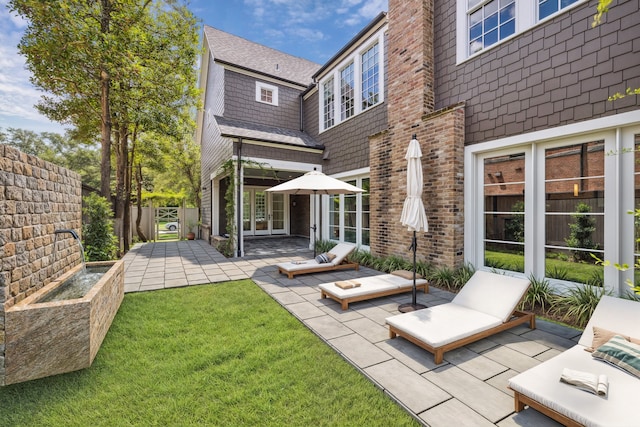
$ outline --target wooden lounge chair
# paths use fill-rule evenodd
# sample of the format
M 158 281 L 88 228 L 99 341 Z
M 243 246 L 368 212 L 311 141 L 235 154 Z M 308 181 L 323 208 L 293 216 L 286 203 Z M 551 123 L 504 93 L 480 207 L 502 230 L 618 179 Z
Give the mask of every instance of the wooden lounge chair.
M 630 347 L 635 340 L 636 351 L 640 337 L 640 303 L 633 301 L 603 295 L 577 344 L 556 356 L 511 378 L 508 386 L 514 393 L 515 412 L 519 412 L 525 409 L 525 404 L 567 426 L 605 426 L 609 427 L 638 425 L 640 421 L 638 417 L 638 392 L 640 388 L 640 378 L 607 362 L 594 358 L 592 352 L 586 350 L 594 345 L 594 327 L 598 330 L 598 334 L 602 335 L 601 342 L 606 342 L 612 333 L 623 335 L 631 340 Z M 564 368 L 599 375 L 606 375 L 609 385 L 606 397 L 595 395 L 559 381 Z M 637 353 L 629 352 L 630 356 L 638 361 Z
M 347 289 L 343 289 L 336 285 L 336 282 L 324 283 L 319 285 L 322 299 L 328 297 L 340 303 L 343 310 L 347 310 L 349 303 L 402 293 L 411 292 L 413 285 L 413 280 L 401 277 L 394 274 L 384 274 L 373 276 L 353 279 L 358 282 L 360 286 Z M 416 289 L 422 289 L 426 294 L 428 291 L 428 282 L 424 279 L 416 279 Z
M 355 245 L 344 243 L 339 243 L 327 253 L 335 255 L 334 259 L 327 263 L 319 263 L 314 259 L 302 261 L 295 261 L 277 264 L 279 273 L 286 274 L 290 280 L 296 275 L 345 269 L 352 269 L 359 270 L 359 263 L 349 262 L 347 258 L 355 249 Z
M 390 338 L 400 336 L 434 354 L 435 364 L 441 363 L 445 352 L 468 344 L 524 323 L 529 323 L 530 328 L 535 328 L 535 316 L 531 313 L 516 311 L 517 306 L 524 296 L 530 284 L 528 280 L 482 271 L 477 271 L 454 298 L 452 302 L 390 317 L 385 320 L 389 326 Z

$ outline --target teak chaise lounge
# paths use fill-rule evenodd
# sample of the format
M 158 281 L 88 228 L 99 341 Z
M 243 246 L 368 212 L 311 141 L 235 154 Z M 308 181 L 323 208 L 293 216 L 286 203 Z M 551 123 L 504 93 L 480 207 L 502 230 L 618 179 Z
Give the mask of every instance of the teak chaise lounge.
M 322 299 L 328 297 L 340 303 L 343 310 L 347 310 L 349 303 L 371 299 L 379 297 L 402 293 L 411 291 L 413 286 L 413 280 L 409 279 L 393 274 L 384 274 L 373 276 L 355 279 L 361 286 L 346 289 L 342 289 L 334 282 L 319 284 Z M 426 294 L 428 291 L 428 282 L 424 279 L 416 279 L 416 289 L 422 289 Z
M 638 405 L 638 391 L 640 391 L 640 378 L 607 362 L 595 358 L 589 350 L 594 347 L 605 348 L 609 345 L 600 347 L 601 343 L 606 343 L 614 333 L 621 335 L 630 340 L 626 354 L 631 358 L 624 361 L 634 363 L 638 367 L 640 347 L 637 343 L 640 338 L 640 303 L 633 301 L 603 295 L 577 344 L 556 356 L 511 378 L 508 387 L 514 391 L 515 411 L 520 412 L 527 405 L 567 426 L 605 426 L 610 427 L 640 425 Z M 606 376 L 609 382 L 607 396 L 594 395 L 559 381 L 564 368 Z
M 327 263 L 319 263 L 314 259 L 302 261 L 295 261 L 276 264 L 280 273 L 287 274 L 288 278 L 292 279 L 295 275 L 345 269 L 359 269 L 359 263 L 349 262 L 346 258 L 356 249 L 355 245 L 344 243 L 339 243 L 327 252 L 328 254 L 335 255 L 334 259 Z
M 477 270 L 451 302 L 387 318 L 385 322 L 389 325 L 390 339 L 400 336 L 434 354 L 434 360 L 436 364 L 442 363 L 444 352 L 460 347 L 521 324 L 528 323 L 530 328 L 535 328 L 535 316 L 531 313 L 516 311 L 517 306 L 524 296 L 530 284 L 528 280 Z

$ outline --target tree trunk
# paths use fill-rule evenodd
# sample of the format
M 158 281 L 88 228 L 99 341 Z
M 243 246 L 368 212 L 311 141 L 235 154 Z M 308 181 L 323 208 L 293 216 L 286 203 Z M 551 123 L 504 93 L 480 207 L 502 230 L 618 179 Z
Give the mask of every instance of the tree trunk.
M 126 175 L 128 159 L 128 137 L 126 124 L 118 123 L 117 129 L 116 162 L 116 179 L 115 222 L 116 234 L 119 241 L 119 247 L 122 256 L 128 249 L 128 235 L 127 224 L 125 220 L 127 208 L 126 207 L 127 200 L 126 193 Z
M 100 70 L 100 82 L 101 124 L 101 195 L 111 202 L 111 142 L 111 116 L 109 102 L 110 75 L 104 63 Z M 109 32 L 111 8 L 111 4 L 110 0 L 101 0 L 102 9 L 101 10 L 101 32 L 105 34 Z
M 141 241 L 147 242 L 147 238 L 141 228 L 142 210 L 142 167 L 140 162 L 136 166 L 136 185 L 137 207 L 136 228 L 137 234 Z

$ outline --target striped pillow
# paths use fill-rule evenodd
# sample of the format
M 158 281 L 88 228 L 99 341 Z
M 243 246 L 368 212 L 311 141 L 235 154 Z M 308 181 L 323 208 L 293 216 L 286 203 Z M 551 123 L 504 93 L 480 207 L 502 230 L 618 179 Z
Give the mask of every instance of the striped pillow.
M 625 340 L 623 336 L 615 335 L 606 343 L 595 350 L 591 355 L 595 358 L 600 359 L 620 368 L 637 377 L 640 377 L 640 345 Z
M 315 259 L 319 264 L 324 263 L 329 263 L 330 261 L 327 253 L 322 253 L 318 255 L 317 255 Z

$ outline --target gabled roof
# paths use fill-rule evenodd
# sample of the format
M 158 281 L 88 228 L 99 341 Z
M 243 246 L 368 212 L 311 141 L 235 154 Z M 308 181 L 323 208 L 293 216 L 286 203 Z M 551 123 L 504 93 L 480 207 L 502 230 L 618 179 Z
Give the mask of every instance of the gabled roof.
M 270 126 L 233 119 L 226 118 L 221 116 L 214 116 L 223 137 L 238 137 L 260 141 L 269 142 L 301 147 L 323 150 L 324 146 L 320 144 L 307 134 L 301 131 Z
M 306 87 L 313 82 L 312 76 L 320 69 L 320 65 L 308 60 L 290 55 L 274 49 L 258 44 L 209 26 L 205 25 L 204 30 L 206 41 L 215 61 L 235 66 L 301 85 Z

